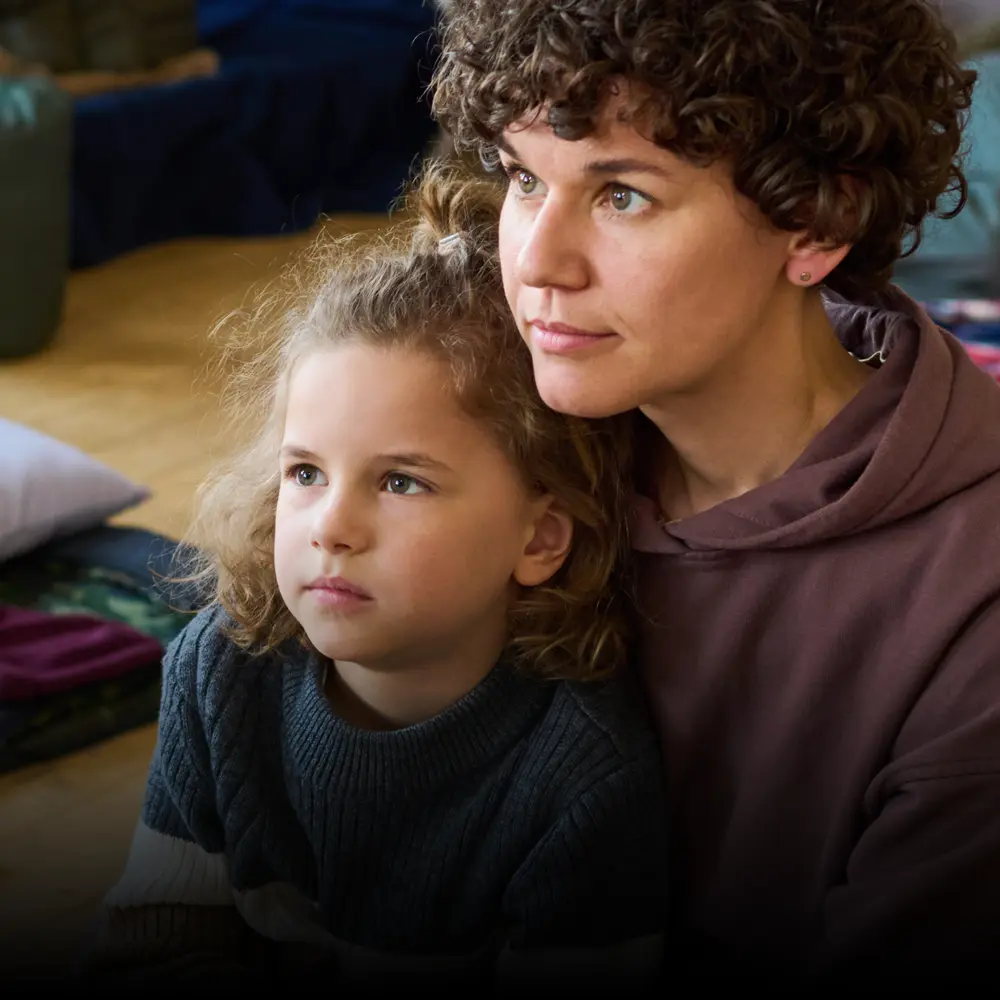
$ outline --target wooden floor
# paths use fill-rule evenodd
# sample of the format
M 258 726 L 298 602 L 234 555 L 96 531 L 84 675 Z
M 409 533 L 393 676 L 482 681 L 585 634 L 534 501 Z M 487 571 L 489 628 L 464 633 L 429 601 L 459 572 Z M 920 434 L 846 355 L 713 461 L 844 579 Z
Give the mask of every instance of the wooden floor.
M 194 489 L 209 467 L 216 448 L 217 401 L 204 372 L 213 355 L 207 332 L 222 316 L 246 302 L 252 290 L 269 281 L 314 238 L 310 235 L 254 241 L 193 241 L 148 248 L 95 269 L 70 275 L 64 321 L 54 346 L 31 360 L 0 363 L 0 416 L 14 419 L 75 445 L 154 491 L 151 500 L 115 520 L 178 536 L 188 524 Z M 0 942 L 30 962 L 35 955 L 72 957 L 103 893 L 120 873 L 138 811 L 156 730 L 152 725 L 56 761 L 0 777 Z M 369 230 L 385 224 L 382 217 L 341 217 L 326 224 L 330 230 Z

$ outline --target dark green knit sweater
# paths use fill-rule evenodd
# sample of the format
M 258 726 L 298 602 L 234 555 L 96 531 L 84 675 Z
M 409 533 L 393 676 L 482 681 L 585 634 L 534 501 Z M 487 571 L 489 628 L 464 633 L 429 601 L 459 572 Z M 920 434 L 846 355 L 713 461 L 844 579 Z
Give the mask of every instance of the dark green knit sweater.
M 222 632 L 224 614 L 213 608 L 194 619 L 166 653 L 159 737 L 127 871 L 107 899 L 110 922 L 99 954 L 106 960 L 144 963 L 201 954 L 215 960 L 228 951 L 233 967 L 282 968 L 273 957 L 294 947 L 296 969 L 306 952 L 333 976 L 448 974 L 529 976 L 613 970 L 614 978 L 647 964 L 649 949 L 635 947 L 637 938 L 658 946 L 665 913 L 666 852 L 663 783 L 658 747 L 640 697 L 629 680 L 584 684 L 531 681 L 501 663 L 461 701 L 424 723 L 389 732 L 359 731 L 336 716 L 323 692 L 324 663 L 297 649 L 255 657 L 240 651 Z

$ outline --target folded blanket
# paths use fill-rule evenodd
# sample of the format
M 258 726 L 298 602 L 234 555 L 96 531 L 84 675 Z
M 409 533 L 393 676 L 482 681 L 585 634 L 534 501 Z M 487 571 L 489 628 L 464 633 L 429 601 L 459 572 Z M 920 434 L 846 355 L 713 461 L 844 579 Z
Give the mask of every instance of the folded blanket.
M 160 699 L 160 665 L 159 661 L 115 679 L 88 684 L 73 690 L 42 698 L 0 704 L 0 774 L 63 756 L 136 728 L 154 722 L 157 718 Z
M 56 615 L 9 605 L 0 605 L 0 703 L 45 696 L 73 689 L 87 683 L 115 678 L 159 659 L 164 649 L 157 640 L 121 623 L 83 614 Z
M 169 643 L 190 619 L 191 596 L 166 586 L 164 577 L 170 575 L 177 546 L 175 541 L 141 529 L 107 525 L 53 541 L 19 558 L 0 564 L 0 604 L 58 615 L 88 615 L 125 625 L 157 642 L 157 654 L 147 662 L 113 678 L 91 681 L 56 694 L 0 703 L 0 774 L 58 757 L 157 720 L 160 696 L 161 648 Z

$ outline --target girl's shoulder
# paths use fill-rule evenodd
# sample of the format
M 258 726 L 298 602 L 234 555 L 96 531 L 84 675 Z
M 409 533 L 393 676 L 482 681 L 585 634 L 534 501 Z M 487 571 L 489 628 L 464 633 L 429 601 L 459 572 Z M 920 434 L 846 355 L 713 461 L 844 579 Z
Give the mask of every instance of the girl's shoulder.
M 585 682 L 566 681 L 561 683 L 554 702 L 563 704 L 563 711 L 578 718 L 581 729 L 591 733 L 593 739 L 606 743 L 612 748 L 612 752 L 624 760 L 653 753 L 659 756 L 660 748 L 647 698 L 635 673 L 631 670 L 625 670 L 606 680 Z
M 238 655 L 239 649 L 227 633 L 230 618 L 218 604 L 212 604 L 197 612 L 167 647 L 164 658 L 164 677 L 189 694 L 197 690 L 208 672 L 208 668 L 226 664 Z
M 203 708 L 206 704 L 252 690 L 278 657 L 276 653 L 255 654 L 238 646 L 229 631 L 234 621 L 220 605 L 212 604 L 198 612 L 187 624 L 168 647 L 164 655 L 163 682 L 192 705 Z
M 558 681 L 547 711 L 528 740 L 522 766 L 530 770 L 547 772 L 544 785 L 560 789 L 564 797 L 575 798 L 594 785 L 629 774 L 639 776 L 642 784 L 654 786 L 660 782 L 662 765 L 661 749 L 642 689 L 632 672 L 624 672 L 608 680 L 585 682 Z

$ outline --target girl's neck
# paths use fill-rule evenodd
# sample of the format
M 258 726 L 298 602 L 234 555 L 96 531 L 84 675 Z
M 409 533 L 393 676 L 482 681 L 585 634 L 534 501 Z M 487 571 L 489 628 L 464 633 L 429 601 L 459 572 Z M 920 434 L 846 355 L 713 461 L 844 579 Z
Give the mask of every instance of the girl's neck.
M 828 319 L 819 293 L 810 293 L 799 316 L 762 333 L 724 372 L 720 372 L 702 390 L 643 408 L 643 413 L 660 432 L 655 467 L 653 491 L 667 520 L 685 519 L 779 478 L 798 459 L 813 439 L 860 390 L 874 371 L 851 356 L 840 343 Z
M 490 672 L 499 660 L 505 644 L 505 622 L 500 629 L 481 627 L 464 641 L 453 644 L 449 649 L 426 656 L 412 650 L 376 663 L 364 664 L 342 660 L 330 661 L 325 684 L 325 692 L 335 712 L 346 722 L 359 729 L 378 731 L 396 730 L 423 722 L 441 713 L 475 688 Z

